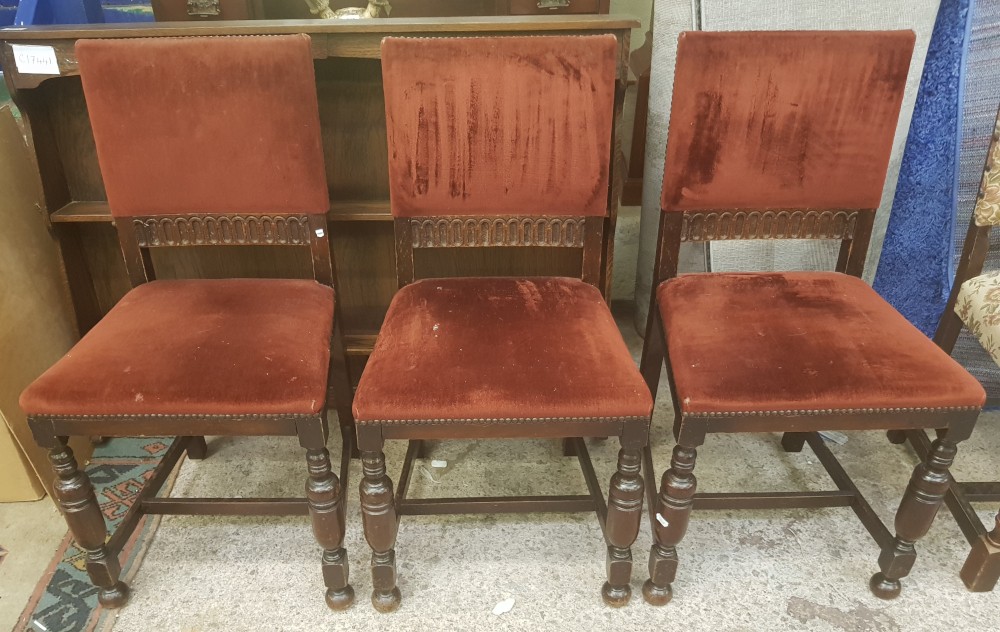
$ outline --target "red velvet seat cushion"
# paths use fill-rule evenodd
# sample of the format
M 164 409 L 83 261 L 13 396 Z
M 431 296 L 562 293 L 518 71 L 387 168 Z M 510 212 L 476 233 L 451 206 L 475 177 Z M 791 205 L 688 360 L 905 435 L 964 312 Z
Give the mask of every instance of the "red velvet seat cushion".
M 976 379 L 908 322 L 863 281 L 843 273 L 785 273 L 713 274 L 687 275 L 662 283 L 657 291 L 678 398 L 685 413 L 882 408 L 963 407 L 982 406 L 986 394 Z
M 463 278 L 422 280 L 402 288 L 394 298 L 355 395 L 354 410 L 358 422 L 395 420 L 649 417 L 652 407 L 651 397 L 599 291 L 575 278 L 530 278 Z
M 333 289 L 310 280 L 252 279 L 154 281 L 133 289 L 70 351 L 23 392 L 19 402 L 28 415 L 257 414 L 315 414 L 325 404 L 334 303 Z

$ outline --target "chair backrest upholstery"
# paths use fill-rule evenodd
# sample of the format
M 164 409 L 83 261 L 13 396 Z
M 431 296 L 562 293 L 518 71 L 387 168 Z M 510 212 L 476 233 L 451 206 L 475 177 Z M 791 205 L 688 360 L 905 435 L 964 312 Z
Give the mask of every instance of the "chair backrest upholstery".
M 873 209 L 879 206 L 914 43 L 913 31 L 857 32 L 686 32 L 679 37 L 661 206 L 664 211 L 738 209 Z
M 271 214 L 324 213 L 329 209 L 310 38 L 304 35 L 236 37 L 204 37 L 79 40 L 76 45 L 79 68 L 111 212 L 115 217 L 190 214 Z
M 861 277 L 876 210 L 880 203 L 915 39 L 913 31 L 781 31 L 777 32 L 683 32 L 679 37 L 661 200 L 661 226 L 654 273 L 656 282 L 676 276 L 680 242 L 744 239 L 822 239 L 842 241 L 837 270 Z
M 391 213 L 400 217 L 447 216 L 532 216 L 545 215 L 604 216 L 607 212 L 611 132 L 613 124 L 617 47 L 615 36 L 492 37 L 484 38 L 386 38 L 381 45 L 389 151 Z
M 534 246 L 583 248 L 580 278 L 596 286 L 601 282 L 604 219 L 613 215 L 617 202 L 611 192 L 612 136 L 624 81 L 618 74 L 619 43 L 613 35 L 456 38 L 386 38 L 381 45 L 388 141 L 390 204 L 395 220 L 397 278 L 401 287 L 414 279 L 413 248 L 500 246 Z
M 149 248 L 164 246 L 213 245 L 298 245 L 311 247 L 315 279 L 332 286 L 333 276 L 326 217 L 329 206 L 310 38 L 304 35 L 79 40 L 76 45 L 80 73 L 110 210 L 115 218 L 125 262 L 133 286 L 154 277 Z
M 978 226 L 993 226 L 1000 225 L 1000 111 L 998 111 L 982 177 L 979 191 L 973 215 L 973 221 Z

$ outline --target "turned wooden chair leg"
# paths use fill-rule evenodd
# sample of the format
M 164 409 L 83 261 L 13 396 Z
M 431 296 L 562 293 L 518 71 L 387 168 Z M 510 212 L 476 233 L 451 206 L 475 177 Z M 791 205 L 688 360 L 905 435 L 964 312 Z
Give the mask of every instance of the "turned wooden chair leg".
M 630 583 L 632 567 L 631 546 L 637 537 L 642 517 L 642 510 L 644 487 L 641 473 L 641 450 L 634 448 L 619 450 L 617 469 L 611 480 L 606 524 L 607 554 L 607 580 L 602 589 L 602 595 L 606 604 L 615 607 L 621 607 L 627 604 L 631 595 Z
M 99 588 L 98 600 L 105 608 L 119 608 L 127 602 L 129 594 L 128 586 L 120 580 L 121 568 L 117 555 L 108 550 L 106 543 L 107 532 L 105 522 L 89 477 L 78 468 L 72 449 L 68 446 L 66 437 L 56 437 L 50 448 L 49 458 L 57 478 L 54 483 L 54 493 L 76 543 L 86 554 L 86 568 L 92 583 Z
M 354 591 L 349 582 L 349 567 L 347 554 L 343 544 L 345 533 L 344 506 L 343 490 L 339 479 L 333 472 L 328 450 L 324 448 L 311 448 L 306 450 L 309 475 L 305 486 L 314 535 L 323 549 L 322 566 L 324 581 L 327 588 L 326 601 L 331 610 L 345 610 L 354 602 Z
M 993 590 L 1000 579 L 1000 512 L 995 516 L 995 524 L 993 530 L 982 535 L 973 545 L 969 555 L 960 573 L 961 578 L 970 591 L 979 592 L 987 592 Z
M 201 460 L 207 458 L 207 445 L 204 436 L 192 436 L 187 438 L 188 442 L 186 449 L 188 458 L 195 460 Z
M 395 543 L 398 525 L 394 499 L 392 482 L 386 473 L 384 455 L 381 450 L 373 451 L 362 450 L 361 455 L 363 471 L 363 478 L 360 484 L 360 498 L 365 536 L 372 550 L 371 566 L 373 586 L 372 603 L 376 610 L 385 613 L 394 611 L 400 606 L 401 594 L 396 584 Z
M 875 574 L 870 581 L 871 591 L 879 598 L 892 599 L 898 596 L 901 590 L 900 579 L 908 575 L 916 559 L 915 543 L 927 533 L 942 503 L 949 486 L 949 469 L 954 460 L 957 449 L 955 443 L 945 438 L 935 440 L 925 462 L 918 464 L 914 470 L 895 517 L 896 537 L 884 550 L 878 559 L 881 572 Z
M 695 447 L 678 445 L 674 448 L 670 468 L 663 474 L 657 506 L 649 510 L 656 511 L 653 533 L 654 539 L 649 558 L 649 579 L 643 584 L 643 596 L 647 603 L 658 606 L 666 605 L 672 597 L 672 583 L 675 579 L 678 562 L 677 548 L 687 529 L 697 484 L 693 471 L 697 454 Z

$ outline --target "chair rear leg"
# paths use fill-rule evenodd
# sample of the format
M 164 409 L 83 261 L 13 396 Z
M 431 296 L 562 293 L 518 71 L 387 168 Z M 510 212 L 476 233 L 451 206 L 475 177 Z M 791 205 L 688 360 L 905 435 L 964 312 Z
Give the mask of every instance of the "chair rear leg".
M 972 545 L 972 549 L 961 571 L 960 576 L 969 590 L 975 592 L 987 592 L 993 590 L 1000 578 L 1000 512 L 995 518 L 995 525 L 993 530 L 984 534 Z
M 879 558 L 880 572 L 875 574 L 870 581 L 871 591 L 880 599 L 893 599 L 901 593 L 901 578 L 908 575 L 916 559 L 915 543 L 927 533 L 942 503 L 949 486 L 949 470 L 957 451 L 955 443 L 945 438 L 938 438 L 933 444 L 926 460 L 916 466 L 896 514 L 895 523 L 896 537 L 882 552 Z
M 188 442 L 186 448 L 188 458 L 195 460 L 201 460 L 207 458 L 207 445 L 204 436 L 191 436 L 187 438 Z
M 607 580 L 602 589 L 602 595 L 605 603 L 613 607 L 621 607 L 627 604 L 631 596 L 630 582 L 632 567 L 631 546 L 637 537 L 642 517 L 642 510 L 644 487 L 641 472 L 641 448 L 622 448 L 619 452 L 616 472 L 611 478 L 606 526 L 606 538 L 608 542 L 607 557 Z
M 49 458 L 56 476 L 54 492 L 60 507 L 76 543 L 86 553 L 86 569 L 92 583 L 99 588 L 98 599 L 101 605 L 107 608 L 120 608 L 128 601 L 129 587 L 120 579 L 121 569 L 117 555 L 106 547 L 106 525 L 89 477 L 78 468 L 72 449 L 68 446 L 66 437 L 55 437 L 50 449 Z

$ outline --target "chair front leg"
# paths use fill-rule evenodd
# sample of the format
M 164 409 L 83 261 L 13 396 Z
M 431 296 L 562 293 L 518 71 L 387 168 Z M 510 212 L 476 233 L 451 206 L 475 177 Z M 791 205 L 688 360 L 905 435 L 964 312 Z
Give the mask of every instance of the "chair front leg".
M 372 603 L 376 610 L 385 613 L 394 611 L 400 606 L 401 594 L 396 584 L 395 543 L 398 525 L 392 483 L 386 472 L 384 454 L 381 450 L 362 450 L 361 455 L 363 471 L 363 478 L 360 484 L 360 498 L 365 536 L 372 549 L 371 567 L 373 584 Z
M 672 597 L 672 583 L 675 579 L 678 563 L 677 546 L 683 538 L 687 529 L 697 484 L 693 471 L 697 455 L 696 448 L 678 444 L 674 449 L 670 468 L 663 474 L 657 506 L 649 509 L 656 512 L 653 533 L 654 542 L 651 549 L 649 560 L 650 578 L 643 584 L 643 596 L 647 603 L 658 606 L 666 605 Z
M 307 449 L 307 460 L 309 475 L 305 486 L 314 535 L 323 549 L 322 566 L 324 581 L 327 588 L 326 597 L 327 606 L 335 610 L 345 610 L 354 602 L 354 591 L 349 582 L 349 565 L 346 550 L 343 546 L 345 530 L 343 487 L 333 471 L 328 450 L 324 447 Z
M 942 503 L 949 486 L 949 469 L 954 460 L 957 450 L 955 442 L 943 437 L 935 440 L 925 462 L 918 464 L 915 468 L 896 514 L 895 523 L 896 535 L 893 541 L 884 548 L 879 558 L 880 572 L 875 574 L 870 581 L 871 591 L 879 598 L 892 599 L 898 596 L 901 590 L 900 579 L 908 575 L 916 559 L 915 543 L 927 533 Z
M 611 478 L 606 526 L 607 552 L 607 580 L 602 589 L 602 595 L 605 603 L 613 607 L 621 607 L 627 604 L 631 595 L 630 583 L 632 567 L 631 546 L 637 537 L 642 517 L 642 510 L 644 486 L 641 474 L 641 449 L 633 447 L 623 448 L 619 452 L 616 472 Z
M 86 568 L 92 583 L 99 588 L 98 600 L 105 608 L 119 608 L 127 602 L 129 594 L 128 586 L 120 580 L 121 568 L 117 556 L 106 547 L 106 525 L 92 485 L 88 476 L 78 468 L 72 449 L 68 446 L 66 437 L 56 437 L 54 444 L 50 447 L 49 458 L 57 478 L 54 483 L 54 493 L 76 543 L 86 554 Z
M 1000 512 L 995 517 L 994 529 L 982 535 L 973 545 L 969 555 L 961 571 L 960 576 L 969 590 L 975 592 L 987 592 L 993 590 L 1000 578 Z

